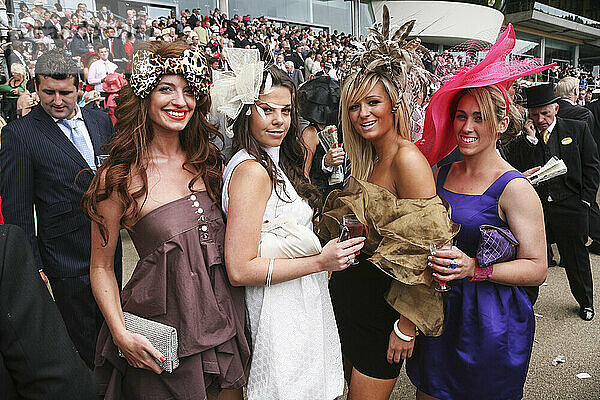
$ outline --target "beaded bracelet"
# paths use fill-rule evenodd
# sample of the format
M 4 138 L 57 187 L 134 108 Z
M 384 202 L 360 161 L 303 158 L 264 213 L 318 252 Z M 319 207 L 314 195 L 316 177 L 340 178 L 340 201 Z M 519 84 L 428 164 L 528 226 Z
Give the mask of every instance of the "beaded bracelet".
M 493 264 L 492 264 L 487 267 L 480 267 L 478 260 L 474 257 L 475 266 L 474 273 L 473 277 L 469 279 L 470 282 L 474 282 L 487 281 L 491 279 L 493 272 Z

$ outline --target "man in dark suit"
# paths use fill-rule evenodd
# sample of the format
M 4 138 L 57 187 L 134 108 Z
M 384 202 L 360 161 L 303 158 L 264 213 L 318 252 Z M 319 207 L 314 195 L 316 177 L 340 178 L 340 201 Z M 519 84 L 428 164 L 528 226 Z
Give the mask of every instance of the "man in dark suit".
M 523 136 L 520 145 L 512 147 L 508 160 L 514 167 L 522 171 L 545 164 L 553 155 L 564 161 L 568 170 L 566 174 L 539 184 L 536 188 L 544 209 L 546 229 L 548 238 L 557 244 L 573 296 L 580 305 L 579 316 L 587 322 L 594 317 L 593 300 L 593 287 L 589 256 L 586 246 L 588 238 L 588 209 L 595 200 L 600 180 L 600 164 L 596 144 L 586 123 L 581 121 L 563 119 L 556 116 L 559 109 L 554 96 L 551 84 L 543 84 L 526 89 L 527 105 L 532 120 L 535 126 L 530 135 Z
M 303 82 L 304 84 L 304 77 L 302 73 L 299 69 L 295 69 L 294 64 L 292 61 L 286 61 L 285 63 L 285 67 L 287 72 L 292 80 L 296 88 L 298 88 Z
M 302 57 L 301 53 L 301 49 L 297 48 L 293 49 L 295 50 L 287 49 L 286 50 L 284 56 L 285 61 L 292 61 L 294 65 L 294 68 L 300 71 L 304 68 L 304 57 Z
M 77 107 L 78 67 L 69 55 L 59 50 L 53 50 L 41 56 L 36 63 L 36 87 L 40 102 L 28 115 L 5 126 L 2 131 L 2 145 L 0 149 L 0 194 L 6 223 L 18 225 L 28 234 L 39 267 L 48 276 L 56 302 L 71 338 L 84 361 L 92 368 L 97 334 L 101 326 L 102 316 L 92 295 L 89 275 L 91 226 L 80 205 L 81 198 L 89 186 L 97 168 L 108 152 L 105 145 L 112 137 L 112 123 L 107 113 Z M 121 275 L 121 251 L 119 242 L 115 263 L 115 271 L 119 280 Z M 34 218 L 34 205 L 37 219 L 37 233 Z
M 591 111 L 584 107 L 579 105 L 576 103 L 580 93 L 579 80 L 573 77 L 565 77 L 558 82 L 555 91 L 557 97 L 560 97 L 557 102 L 559 108 L 557 116 L 564 119 L 572 119 L 585 121 L 594 136 L 594 117 Z M 597 144 L 600 144 L 600 137 L 594 137 Z
M 108 38 L 104 41 L 104 45 L 109 49 L 109 61 L 117 63 L 118 66 L 120 62 L 127 62 L 127 56 L 124 47 L 123 43 L 116 33 L 113 27 L 108 27 L 106 31 Z
M 600 150 L 600 141 L 597 139 L 600 139 L 600 99 L 597 99 L 585 105 L 586 109 L 590 110 L 594 118 L 594 126 L 592 129 L 592 133 L 596 141 L 597 145 Z
M 146 23 L 142 24 L 139 24 L 137 32 L 135 35 L 137 41 L 143 42 L 145 41 L 149 41 L 149 36 L 147 33 Z
M 34 257 L 27 240 L 27 235 L 17 225 L 0 225 L 0 388 L 2 388 L 2 399 L 9 400 L 28 399 L 51 400 L 89 400 L 96 399 L 95 383 L 92 372 L 88 369 L 79 356 L 70 339 L 57 308 L 37 271 Z
M 586 122 L 590 130 L 598 148 L 600 148 L 600 131 L 596 127 L 596 122 L 593 114 L 591 110 L 585 107 L 576 104 L 580 94 L 579 79 L 572 77 L 565 77 L 559 81 L 556 87 L 555 92 L 557 96 L 562 98 L 558 100 L 559 108 L 557 116 L 562 118 L 578 120 Z M 600 255 L 600 210 L 596 201 L 594 199 L 589 210 L 589 235 L 593 242 L 588 246 L 588 250 Z
M 78 25 L 77 33 L 73 37 L 71 44 L 71 52 L 73 56 L 80 56 L 90 51 L 91 47 L 91 43 L 88 39 L 87 30 L 87 24 L 83 23 Z

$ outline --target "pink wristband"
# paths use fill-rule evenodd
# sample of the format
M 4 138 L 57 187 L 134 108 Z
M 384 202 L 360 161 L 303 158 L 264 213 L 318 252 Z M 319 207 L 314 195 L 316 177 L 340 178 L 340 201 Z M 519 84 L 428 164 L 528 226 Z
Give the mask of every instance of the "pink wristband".
M 473 277 L 468 281 L 474 282 L 487 281 L 491 279 L 493 272 L 493 264 L 488 266 L 489 267 L 480 267 L 479 264 L 478 260 L 474 257 L 475 264 L 476 264 Z

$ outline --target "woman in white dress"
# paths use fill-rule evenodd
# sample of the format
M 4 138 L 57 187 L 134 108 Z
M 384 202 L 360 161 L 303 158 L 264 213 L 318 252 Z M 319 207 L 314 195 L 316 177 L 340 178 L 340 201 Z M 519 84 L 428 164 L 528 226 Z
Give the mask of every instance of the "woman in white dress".
M 303 174 L 303 152 L 298 136 L 298 118 L 295 86 L 286 73 L 272 66 L 263 72 L 258 100 L 243 106 L 233 125 L 234 145 L 238 150 L 225 169 L 222 205 L 227 217 L 225 256 L 227 270 L 232 284 L 246 286 L 246 299 L 253 345 L 253 351 L 248 388 L 248 399 L 307 400 L 334 399 L 343 393 L 343 377 L 340 344 L 328 289 L 328 271 L 344 270 L 363 245 L 364 238 L 356 238 L 341 242 L 333 239 L 322 248 L 312 229 L 313 208 L 320 202 L 318 191 Z

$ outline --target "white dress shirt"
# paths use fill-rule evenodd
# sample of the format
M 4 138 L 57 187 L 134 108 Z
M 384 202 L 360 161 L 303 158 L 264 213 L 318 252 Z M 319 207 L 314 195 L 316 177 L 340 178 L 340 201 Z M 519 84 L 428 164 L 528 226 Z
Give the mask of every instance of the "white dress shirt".
M 88 83 L 95 85 L 95 89 L 103 93 L 103 89 L 101 80 L 110 74 L 116 71 L 117 65 L 109 61 L 97 60 L 90 65 L 88 73 Z

